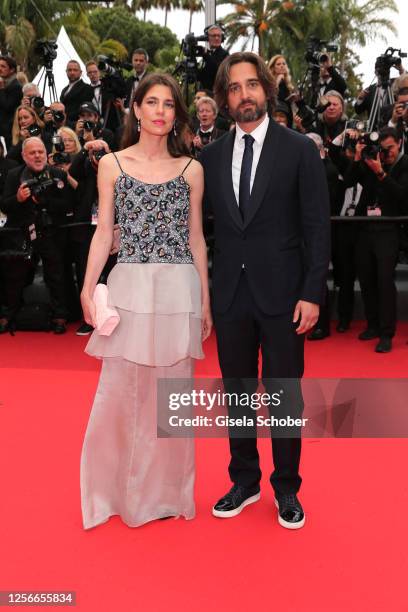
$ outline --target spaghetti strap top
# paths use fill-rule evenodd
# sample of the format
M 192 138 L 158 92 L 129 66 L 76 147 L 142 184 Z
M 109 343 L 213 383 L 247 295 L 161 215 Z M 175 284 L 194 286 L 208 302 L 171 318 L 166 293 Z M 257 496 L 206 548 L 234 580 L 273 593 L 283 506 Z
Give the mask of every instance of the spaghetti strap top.
M 116 155 L 114 151 L 113 154 L 113 155 L 115 159 L 122 174 L 124 173 L 124 172 L 119 161 L 119 160 Z
M 183 176 L 185 171 L 191 163 L 193 160 L 193 159 L 192 157 L 184 168 L 182 172 L 181 171 L 181 176 Z

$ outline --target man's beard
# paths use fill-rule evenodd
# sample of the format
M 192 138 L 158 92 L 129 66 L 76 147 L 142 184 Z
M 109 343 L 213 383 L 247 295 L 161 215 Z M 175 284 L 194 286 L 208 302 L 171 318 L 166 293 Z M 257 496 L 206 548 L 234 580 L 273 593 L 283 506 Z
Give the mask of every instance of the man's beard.
M 261 106 L 257 104 L 254 100 L 250 99 L 242 102 L 238 108 L 232 113 L 230 112 L 231 115 L 234 120 L 239 123 L 251 123 L 256 121 L 262 118 L 266 114 L 267 110 L 267 103 Z M 240 107 L 251 102 L 255 107 L 244 110 L 243 111 Z

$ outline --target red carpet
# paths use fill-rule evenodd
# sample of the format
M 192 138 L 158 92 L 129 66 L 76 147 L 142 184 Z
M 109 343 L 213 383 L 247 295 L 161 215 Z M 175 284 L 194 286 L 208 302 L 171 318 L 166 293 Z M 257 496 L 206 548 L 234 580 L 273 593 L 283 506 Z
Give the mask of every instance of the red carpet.
M 63 337 L 42 333 L 18 333 L 14 338 L 4 334 L 0 339 L 1 350 L 0 439 L 1 480 L 0 541 L 0 590 L 77 591 L 77 609 L 92 612 L 206 611 L 211 608 L 227 612 L 252 610 L 311 611 L 407 611 L 405 584 L 408 567 L 406 550 L 408 495 L 406 469 L 408 446 L 407 440 L 305 440 L 302 467 L 304 483 L 300 496 L 307 513 L 306 528 L 295 533 L 279 528 L 267 478 L 272 466 L 269 440 L 260 440 L 264 478 L 261 501 L 231 520 L 215 520 L 210 513 L 211 504 L 228 488 L 226 440 L 197 440 L 197 518 L 192 521 L 158 521 L 137 529 L 129 529 L 117 517 L 88 533 L 82 530 L 79 491 L 79 460 L 82 441 L 96 385 L 99 364 L 82 353 L 86 339 L 74 336 L 73 329 Z M 307 342 L 307 376 L 405 377 L 408 367 L 408 325 L 400 323 L 392 354 L 378 355 L 373 352 L 375 342 L 361 343 L 354 339 L 361 326 L 356 325 L 349 333 L 316 343 Z M 218 375 L 214 338 L 206 345 L 207 359 L 198 364 L 198 376 Z

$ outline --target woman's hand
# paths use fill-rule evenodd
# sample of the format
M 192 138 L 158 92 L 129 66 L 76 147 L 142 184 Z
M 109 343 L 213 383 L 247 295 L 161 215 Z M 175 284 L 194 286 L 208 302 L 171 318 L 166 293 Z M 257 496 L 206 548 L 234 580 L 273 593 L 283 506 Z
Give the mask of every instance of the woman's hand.
M 210 307 L 206 305 L 203 305 L 202 310 L 202 341 L 204 341 L 210 336 L 213 324 L 212 319 Z
M 83 312 L 85 322 L 95 328 L 96 326 L 96 308 L 94 303 L 91 297 L 87 294 L 81 293 L 81 304 Z

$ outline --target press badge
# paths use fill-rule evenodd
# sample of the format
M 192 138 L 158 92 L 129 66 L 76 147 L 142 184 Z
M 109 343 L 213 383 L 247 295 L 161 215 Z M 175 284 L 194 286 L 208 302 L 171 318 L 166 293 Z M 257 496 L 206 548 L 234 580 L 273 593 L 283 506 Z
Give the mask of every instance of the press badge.
M 28 227 L 29 236 L 31 241 L 37 240 L 35 239 L 37 238 L 36 231 L 35 226 L 36 225 L 32 224 Z
M 381 208 L 378 207 L 378 206 L 374 206 L 372 207 L 368 207 L 367 210 L 367 216 L 381 216 Z

